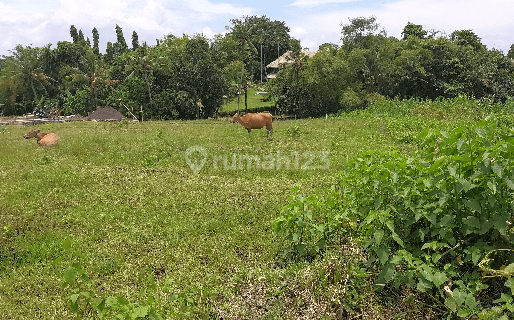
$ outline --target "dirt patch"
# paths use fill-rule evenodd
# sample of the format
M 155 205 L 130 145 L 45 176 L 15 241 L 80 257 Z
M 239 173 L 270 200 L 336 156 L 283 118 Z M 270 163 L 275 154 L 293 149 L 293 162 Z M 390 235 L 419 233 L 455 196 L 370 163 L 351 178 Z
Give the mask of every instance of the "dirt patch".
M 102 107 L 104 108 L 99 108 L 90 114 L 87 118 L 93 121 L 122 121 L 126 117 L 123 115 L 117 110 L 111 107 Z

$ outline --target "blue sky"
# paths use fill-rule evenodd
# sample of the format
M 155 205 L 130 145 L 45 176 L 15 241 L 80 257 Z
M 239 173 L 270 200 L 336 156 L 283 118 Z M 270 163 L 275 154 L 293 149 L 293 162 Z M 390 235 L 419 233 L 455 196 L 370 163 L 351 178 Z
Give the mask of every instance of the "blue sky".
M 239 18 L 245 15 L 265 15 L 273 20 L 284 21 L 291 30 L 291 36 L 301 40 L 302 46 L 314 50 L 320 45 L 327 42 L 339 44 L 342 23 L 348 23 L 348 18 L 375 16 L 389 36 L 400 37 L 403 27 L 409 22 L 422 25 L 425 30 L 439 30 L 448 34 L 456 30 L 473 30 L 487 47 L 499 49 L 506 53 L 514 42 L 514 2 L 510 0 L 316 0 L 272 0 L 249 1 L 227 0 L 147 0 L 143 1 L 127 0 L 0 0 L 0 55 L 6 55 L 18 44 L 40 46 L 52 44 L 54 48 L 58 41 L 72 41 L 68 31 L 72 24 L 83 31 L 86 37 L 92 38 L 91 31 L 95 26 L 99 31 L 101 51 L 105 50 L 106 42 L 116 42 L 115 25 L 120 25 L 129 44 L 134 29 L 138 34 L 140 42 L 145 41 L 151 46 L 170 33 L 176 35 L 202 33 L 209 38 L 225 31 L 225 26 L 230 26 L 230 19 Z

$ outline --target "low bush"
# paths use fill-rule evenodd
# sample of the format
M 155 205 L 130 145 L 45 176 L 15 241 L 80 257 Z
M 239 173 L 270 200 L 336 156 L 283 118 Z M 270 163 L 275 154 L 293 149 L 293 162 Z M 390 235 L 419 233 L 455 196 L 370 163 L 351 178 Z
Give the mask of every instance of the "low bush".
M 508 318 L 514 308 L 514 283 L 511 279 L 514 274 L 514 198 L 514 131 L 493 121 L 483 121 L 472 127 L 459 127 L 448 133 L 441 131 L 425 132 L 420 142 L 421 150 L 409 157 L 389 152 L 385 153 L 373 152 L 363 154 L 348 163 L 346 172 L 338 176 L 338 187 L 334 189 L 332 198 L 339 197 L 340 206 L 314 201 L 325 206 L 328 213 L 315 216 L 305 209 L 305 200 L 313 202 L 315 198 L 309 197 L 292 198 L 284 214 L 276 220 L 276 229 L 288 234 L 288 248 L 298 256 L 324 252 L 329 244 L 338 243 L 341 234 L 362 238 L 364 248 L 369 255 L 367 267 L 377 272 L 376 284 L 392 288 L 409 287 L 423 293 L 429 293 L 446 313 L 466 317 L 476 314 L 482 319 Z

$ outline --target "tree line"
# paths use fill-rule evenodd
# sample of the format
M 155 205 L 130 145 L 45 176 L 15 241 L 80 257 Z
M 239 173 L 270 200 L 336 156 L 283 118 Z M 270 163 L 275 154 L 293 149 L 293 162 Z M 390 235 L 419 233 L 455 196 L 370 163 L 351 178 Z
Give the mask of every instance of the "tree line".
M 93 42 L 74 26 L 69 27 L 72 41 L 60 41 L 52 50 L 51 45 L 36 47 L 19 45 L 0 60 L 0 112 L 4 115 L 18 115 L 35 112 L 44 116 L 51 109 L 58 109 L 63 114 L 88 114 L 99 106 L 111 106 L 122 112 L 142 110 L 145 119 L 193 119 L 213 116 L 221 107 L 224 100 L 233 98 L 246 90 L 245 83 L 266 80 L 265 66 L 287 51 L 291 51 L 292 65 L 281 69 L 276 78 L 267 83 L 267 90 L 275 97 L 277 113 L 294 114 L 300 117 L 317 116 L 366 107 L 379 97 L 427 99 L 450 98 L 461 95 L 504 101 L 514 96 L 514 44 L 507 56 L 495 49 L 488 50 L 478 36 L 470 30 L 455 31 L 449 35 L 434 31 L 425 31 L 421 25 L 407 23 L 400 39 L 389 37 L 374 17 L 349 19 L 349 24 L 342 24 L 341 45 L 329 44 L 321 45 L 316 55 L 308 59 L 302 52 L 300 41 L 290 37 L 288 28 L 284 22 L 270 20 L 265 16 L 246 16 L 231 20 L 232 26 L 225 35 L 217 35 L 211 41 L 200 35 L 178 37 L 169 35 L 152 46 L 140 42 L 136 31 L 132 33 L 132 48 L 128 46 L 121 27 L 116 25 L 117 42 L 107 44 L 105 53 L 99 53 L 99 33 L 95 27 L 92 31 Z
M 368 107 L 376 99 L 390 98 L 429 100 L 452 98 L 459 96 L 504 102 L 514 96 L 514 44 L 506 55 L 495 49 L 488 50 L 479 37 L 470 30 L 455 31 L 448 35 L 435 31 L 427 31 L 421 26 L 409 22 L 403 29 L 402 38 L 388 37 L 386 32 L 376 21 L 375 17 L 368 18 L 360 17 L 349 20 L 349 24 L 342 24 L 341 46 L 330 44 L 321 45 L 315 57 L 307 59 L 301 52 L 299 46 L 293 47 L 294 56 L 292 68 L 283 69 L 271 84 L 271 90 L 277 98 L 277 112 L 302 116 L 317 116 Z
M 275 60 L 278 54 L 289 49 L 289 29 L 284 22 L 272 21 L 265 16 L 246 16 L 240 19 L 233 19 L 231 31 L 209 40 L 202 35 L 176 37 L 170 34 L 163 39 L 157 39 L 157 45 L 149 46 L 144 42 L 140 44 L 137 32 L 132 33 L 132 49 L 128 46 L 121 27 L 116 25 L 117 42 L 108 42 L 105 53 L 100 53 L 99 46 L 100 35 L 95 27 L 92 31 L 93 39 L 85 38 L 84 33 L 73 25 L 69 28 L 72 41 L 59 41 L 54 49 L 50 45 L 39 47 L 18 45 L 0 60 L 0 115 L 19 115 L 34 112 L 43 115 L 54 109 L 59 109 L 61 114 L 77 114 L 86 115 L 100 106 L 111 106 L 122 112 L 143 110 L 144 118 L 161 119 L 193 119 L 211 116 L 219 110 L 224 99 L 234 98 L 240 90 L 241 82 L 245 83 L 255 79 L 260 79 L 261 67 Z

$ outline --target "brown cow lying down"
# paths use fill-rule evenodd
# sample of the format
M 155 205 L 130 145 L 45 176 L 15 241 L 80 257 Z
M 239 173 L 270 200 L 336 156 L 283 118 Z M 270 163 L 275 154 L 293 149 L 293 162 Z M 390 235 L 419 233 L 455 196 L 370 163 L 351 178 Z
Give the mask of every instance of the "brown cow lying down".
M 33 137 L 37 137 L 37 141 L 40 146 L 47 146 L 52 145 L 58 142 L 59 138 L 54 132 L 40 133 L 40 129 L 35 131 L 31 129 L 24 137 L 26 139 Z

